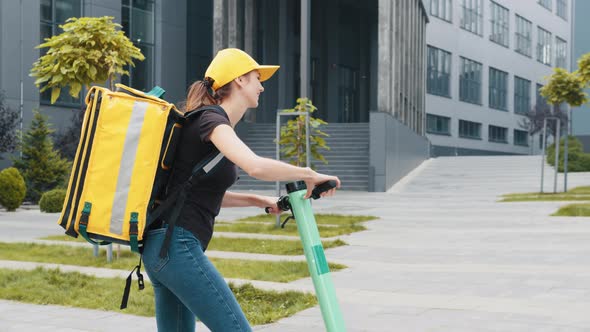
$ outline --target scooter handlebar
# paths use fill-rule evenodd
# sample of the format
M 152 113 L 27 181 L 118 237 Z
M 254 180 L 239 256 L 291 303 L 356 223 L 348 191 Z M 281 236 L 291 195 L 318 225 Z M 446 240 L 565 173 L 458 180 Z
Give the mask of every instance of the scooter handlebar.
M 311 198 L 315 199 L 319 199 L 322 193 L 337 187 L 337 182 L 333 180 L 329 180 L 316 186 L 312 191 Z M 288 196 L 286 195 L 279 198 L 277 204 L 280 209 L 284 211 L 288 211 L 290 209 L 288 201 Z M 266 214 L 270 213 L 270 207 L 266 207 L 265 210 Z
M 334 180 L 329 180 L 317 186 L 313 189 L 311 197 L 314 199 L 316 199 L 320 198 L 322 193 L 337 187 L 337 182 Z

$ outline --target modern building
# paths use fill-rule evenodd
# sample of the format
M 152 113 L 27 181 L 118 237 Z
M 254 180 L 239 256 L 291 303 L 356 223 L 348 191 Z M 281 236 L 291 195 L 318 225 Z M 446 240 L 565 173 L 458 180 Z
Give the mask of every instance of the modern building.
M 427 15 L 421 0 L 328 0 L 324 1 L 292 0 L 0 0 L 0 89 L 5 91 L 10 107 L 22 110 L 24 129 L 29 124 L 35 107 L 48 116 L 56 129 L 66 127 L 72 114 L 83 108 L 82 99 L 71 98 L 64 91 L 56 104 L 49 104 L 49 94 L 40 94 L 28 74 L 32 65 L 44 51 L 34 48 L 45 39 L 60 32 L 59 26 L 69 17 L 90 16 L 113 16 L 133 42 L 141 49 L 147 59 L 130 69 L 131 75 L 123 78 L 122 82 L 135 88 L 146 91 L 156 84 L 167 90 L 166 99 L 174 103 L 183 100 L 188 86 L 194 81 L 203 77 L 206 66 L 219 48 L 234 47 L 244 49 L 261 63 L 281 65 L 280 73 L 265 83 L 265 91 L 258 110 L 248 112 L 238 133 L 247 141 L 250 133 L 260 133 L 264 124 L 275 124 L 277 111 L 292 107 L 305 90 L 318 109 L 314 115 L 329 122 L 334 134 L 330 163 L 321 170 L 345 177 L 344 188 L 384 191 L 428 156 L 428 142 L 425 136 L 426 36 Z M 273 136 L 264 139 L 274 149 Z M 352 132 L 362 133 L 353 137 Z
M 577 70 L 577 61 L 581 56 L 590 52 L 590 34 L 587 32 L 590 31 L 590 22 L 587 18 L 587 14 L 590 13 L 590 2 L 582 0 L 573 0 L 572 33 L 572 44 L 571 71 Z M 579 107 L 572 108 L 571 117 L 572 129 L 571 134 L 575 136 L 583 142 L 585 152 L 590 152 L 590 106 L 587 104 Z M 589 93 L 590 89 L 585 92 Z
M 428 61 L 426 109 L 427 113 L 427 136 L 432 144 L 431 155 L 537 154 L 540 150 L 540 135 L 529 136 L 528 131 L 524 124 L 525 114 L 537 105 L 545 102 L 537 91 L 546 82 L 545 77 L 551 74 L 554 67 L 570 68 L 571 56 L 572 2 L 567 0 L 430 0 L 425 2 L 431 20 L 427 27 Z

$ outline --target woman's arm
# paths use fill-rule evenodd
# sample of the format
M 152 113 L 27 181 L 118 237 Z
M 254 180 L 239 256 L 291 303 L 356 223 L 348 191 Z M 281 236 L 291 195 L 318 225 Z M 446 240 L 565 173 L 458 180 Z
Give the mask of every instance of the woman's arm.
M 270 213 L 281 213 L 277 206 L 277 202 L 278 198 L 274 197 L 251 194 L 237 193 L 226 191 L 222 203 L 222 207 L 226 208 L 235 207 L 250 207 L 250 206 L 262 208 L 270 208 Z
M 255 154 L 235 133 L 233 129 L 228 125 L 223 124 L 216 127 L 208 137 L 221 153 L 239 167 L 243 169 L 247 174 L 255 178 L 266 181 L 291 181 L 302 180 L 306 182 L 308 189 L 306 197 L 309 197 L 314 187 L 319 184 L 334 179 L 337 183 L 337 187 L 340 187 L 340 180 L 336 177 L 318 173 L 309 168 L 298 167 L 282 162 L 268 158 L 261 157 Z M 326 196 L 333 195 L 335 188 L 325 193 Z

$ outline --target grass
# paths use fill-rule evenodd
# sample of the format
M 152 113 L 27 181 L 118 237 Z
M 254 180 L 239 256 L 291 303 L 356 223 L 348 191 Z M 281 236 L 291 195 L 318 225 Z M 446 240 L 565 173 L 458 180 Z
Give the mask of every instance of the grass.
M 349 215 L 327 214 L 316 214 L 315 217 L 316 223 L 319 225 L 351 225 L 372 220 L 379 219 L 374 216 L 361 216 Z M 239 222 L 269 222 L 274 224 L 276 221 L 275 215 L 263 214 L 258 215 L 244 218 L 236 220 Z M 287 214 L 281 215 L 281 220 L 284 220 Z
M 565 216 L 582 217 L 586 217 L 590 216 L 590 203 L 585 203 L 587 204 L 572 204 L 562 207 L 556 212 L 551 216 Z
M 217 237 L 213 237 L 208 247 L 208 250 L 214 250 L 236 252 L 242 252 L 279 255 L 303 255 L 303 248 L 300 241 L 284 240 L 255 239 L 241 238 Z M 338 239 L 333 241 L 322 241 L 324 249 L 326 249 L 346 245 L 344 241 Z
M 208 246 L 208 250 L 228 251 L 280 255 L 303 255 L 303 249 L 300 241 L 288 240 L 255 239 L 239 238 L 234 238 L 214 236 Z M 324 249 L 347 245 L 344 241 L 338 239 L 331 241 L 322 241 Z M 40 238 L 45 240 L 66 241 L 80 241 L 66 235 L 58 235 Z
M 251 233 L 281 235 L 290 235 L 295 236 L 299 235 L 295 221 L 289 221 L 284 228 L 277 228 L 275 224 L 262 224 L 250 222 L 224 223 L 215 223 L 215 231 L 224 232 Z M 342 235 L 360 231 L 366 230 L 365 226 L 355 223 L 350 225 L 328 226 L 317 225 L 321 237 L 330 237 Z
M 74 272 L 68 273 L 61 272 L 57 269 L 50 270 L 38 268 L 32 271 L 0 269 L 0 298 L 8 300 L 38 304 L 50 304 L 108 311 L 118 311 L 124 283 L 124 278 L 99 278 Z M 297 312 L 313 306 L 317 303 L 313 295 L 294 291 L 284 292 L 267 291 L 258 289 L 249 284 L 238 286 L 230 284 L 232 290 L 251 324 L 256 325 L 272 323 L 281 318 L 290 316 Z M 132 287 L 128 307 L 124 312 L 130 314 L 150 317 L 155 315 L 153 287 L 147 287 L 142 291 L 138 291 L 136 287 Z
M 87 248 L 58 245 L 50 245 L 23 243 L 0 243 L 0 259 L 8 260 L 25 261 L 95 267 L 129 270 L 137 264 L 139 256 L 127 250 L 123 250 L 119 258 L 114 260 L 109 264 L 106 260 L 106 251 L 101 249 L 99 257 L 94 257 L 91 247 Z M 212 262 L 224 277 L 233 278 L 279 282 L 288 282 L 310 276 L 305 262 L 240 260 L 230 259 L 210 258 Z M 343 265 L 330 263 L 329 267 L 333 272 L 347 267 Z
M 553 193 L 524 193 L 506 194 L 502 196 L 501 202 L 510 202 L 543 201 L 590 201 L 590 186 L 582 186 L 571 189 L 567 192 Z

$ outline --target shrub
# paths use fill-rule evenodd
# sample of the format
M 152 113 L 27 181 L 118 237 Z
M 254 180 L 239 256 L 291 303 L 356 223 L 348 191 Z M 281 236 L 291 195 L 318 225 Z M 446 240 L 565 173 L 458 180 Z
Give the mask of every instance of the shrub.
M 66 190 L 62 189 L 53 189 L 43 194 L 39 202 L 40 208 L 42 212 L 52 213 L 61 212 L 64 202 L 66 194 Z
M 24 199 L 26 192 L 26 188 L 24 179 L 16 168 L 12 167 L 0 171 L 0 192 L 0 205 L 4 206 L 9 211 L 13 211 L 21 205 Z
M 582 143 L 576 138 L 572 136 L 569 136 L 568 141 L 568 172 L 585 172 L 590 171 L 590 154 L 584 153 Z M 559 165 L 558 172 L 564 172 L 564 138 L 560 139 L 559 158 Z M 554 166 L 555 160 L 555 144 L 551 144 L 547 149 L 547 161 L 549 165 Z

